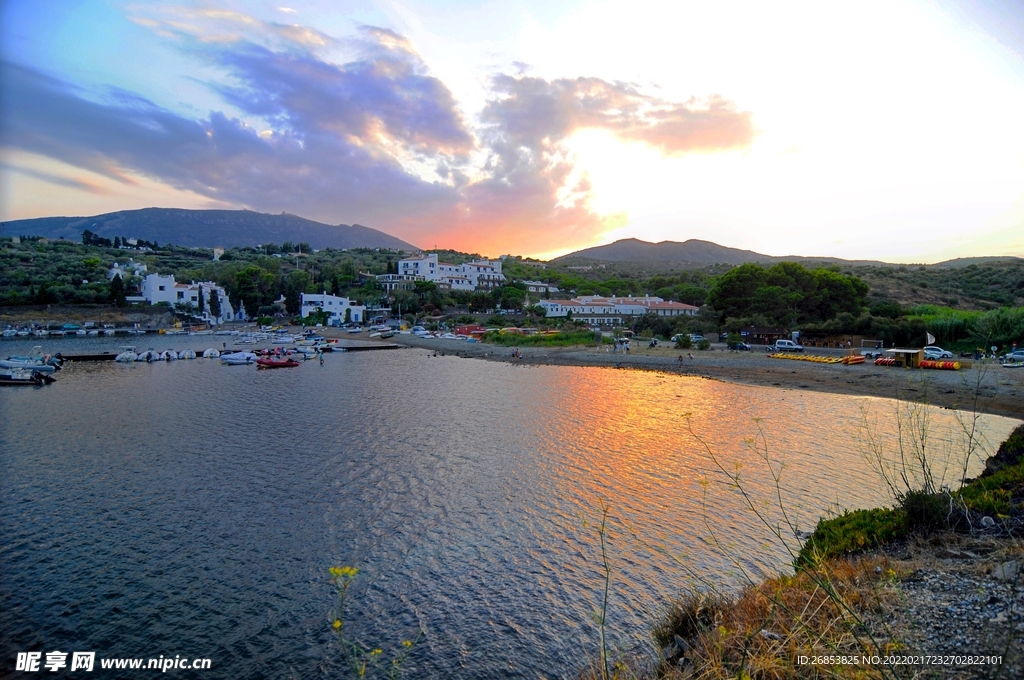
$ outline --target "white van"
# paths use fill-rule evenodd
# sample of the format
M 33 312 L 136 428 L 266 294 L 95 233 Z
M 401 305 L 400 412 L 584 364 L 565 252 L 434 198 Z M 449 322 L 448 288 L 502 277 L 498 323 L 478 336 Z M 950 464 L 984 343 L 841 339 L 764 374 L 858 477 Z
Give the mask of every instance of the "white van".
M 804 347 L 791 340 L 780 339 L 776 341 L 774 348 L 776 352 L 804 352 Z

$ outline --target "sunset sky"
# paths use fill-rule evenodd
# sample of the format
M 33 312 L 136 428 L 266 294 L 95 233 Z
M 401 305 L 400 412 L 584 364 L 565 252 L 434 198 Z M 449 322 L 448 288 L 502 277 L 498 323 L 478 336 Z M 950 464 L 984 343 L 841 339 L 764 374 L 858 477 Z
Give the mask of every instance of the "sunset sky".
M 218 0 L 178 3 L 54 0 L 6 0 L 0 8 L 0 220 L 59 215 L 87 215 L 141 207 L 238 208 L 298 215 L 330 224 L 363 223 L 424 247 L 445 247 L 495 256 L 506 253 L 547 257 L 629 236 L 651 241 L 698 239 L 764 252 L 924 263 L 977 255 L 1024 255 L 1024 4 L 1015 0 L 895 0 L 851 2 L 613 2 L 362 0 Z

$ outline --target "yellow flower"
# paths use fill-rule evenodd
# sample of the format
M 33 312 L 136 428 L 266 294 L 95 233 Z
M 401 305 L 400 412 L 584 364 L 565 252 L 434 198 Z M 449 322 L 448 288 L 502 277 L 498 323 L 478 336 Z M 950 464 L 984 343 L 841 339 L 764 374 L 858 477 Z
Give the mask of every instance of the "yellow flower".
M 340 629 L 342 625 L 342 621 L 340 619 L 336 619 L 333 623 L 333 628 L 337 630 L 338 629 Z
M 402 643 L 403 647 L 409 648 L 413 646 L 413 642 L 410 640 L 403 640 Z
M 377 656 L 383 653 L 382 649 L 377 648 L 371 651 L 371 656 Z

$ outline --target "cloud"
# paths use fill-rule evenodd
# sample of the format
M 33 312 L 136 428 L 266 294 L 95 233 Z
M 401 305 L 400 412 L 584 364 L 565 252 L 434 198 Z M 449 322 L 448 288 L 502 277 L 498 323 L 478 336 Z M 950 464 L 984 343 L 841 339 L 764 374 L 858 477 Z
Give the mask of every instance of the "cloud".
M 743 148 L 754 138 L 751 116 L 719 96 L 677 103 L 645 95 L 629 85 L 590 78 L 546 80 L 521 74 L 494 76 L 491 97 L 474 125 L 468 121 L 448 87 L 432 74 L 406 37 L 384 28 L 363 27 L 355 38 L 340 41 L 310 29 L 264 22 L 233 11 L 170 9 L 131 18 L 161 35 L 173 35 L 183 49 L 228 76 L 208 85 L 238 114 L 213 111 L 201 119 L 177 113 L 124 90 L 87 91 L 18 63 L 0 62 L 0 144 L 51 157 L 129 184 L 142 176 L 225 203 L 268 212 L 286 211 L 330 223 L 359 222 L 385 230 L 414 243 L 444 245 L 486 253 L 547 251 L 592 242 L 601 234 L 624 223 L 624 215 L 598 215 L 591 207 L 592 192 L 587 176 L 577 166 L 565 142 L 578 129 L 602 129 L 625 140 L 643 142 L 669 155 Z M 326 57 L 328 50 L 346 49 L 350 56 L 339 63 Z

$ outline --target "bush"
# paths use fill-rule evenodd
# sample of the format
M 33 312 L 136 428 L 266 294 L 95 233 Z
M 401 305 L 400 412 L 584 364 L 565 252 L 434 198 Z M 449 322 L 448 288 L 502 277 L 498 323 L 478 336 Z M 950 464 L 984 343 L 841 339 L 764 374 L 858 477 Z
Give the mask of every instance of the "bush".
M 902 495 L 900 499 L 900 507 L 903 512 L 906 526 L 909 531 L 919 531 L 928 532 L 947 527 L 950 506 L 949 501 L 949 496 L 943 493 L 930 494 L 923 491 L 915 490 Z
M 675 347 L 677 349 L 691 349 L 693 345 L 692 341 L 688 334 L 683 333 L 676 336 Z
M 711 347 L 711 341 L 705 338 L 698 341 L 697 346 L 697 350 L 709 350 Z
M 814 532 L 801 549 L 796 561 L 798 566 L 855 552 L 874 548 L 906 536 L 909 531 L 903 509 L 878 508 L 878 509 L 848 511 L 837 517 L 820 520 Z

